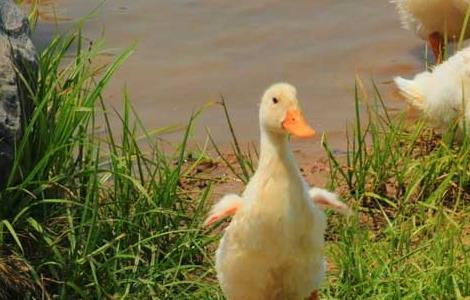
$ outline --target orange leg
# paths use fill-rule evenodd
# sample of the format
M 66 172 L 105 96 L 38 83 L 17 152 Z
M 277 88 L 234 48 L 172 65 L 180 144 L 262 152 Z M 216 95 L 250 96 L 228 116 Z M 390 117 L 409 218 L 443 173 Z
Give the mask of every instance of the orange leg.
M 319 292 L 320 291 L 316 290 L 315 291 L 314 290 L 310 296 L 309 300 L 320 300 Z
M 436 64 L 438 64 L 442 63 L 443 59 L 443 51 L 444 39 L 440 33 L 436 32 L 435 32 L 428 36 L 428 41 L 430 45 L 434 55 L 435 56 Z

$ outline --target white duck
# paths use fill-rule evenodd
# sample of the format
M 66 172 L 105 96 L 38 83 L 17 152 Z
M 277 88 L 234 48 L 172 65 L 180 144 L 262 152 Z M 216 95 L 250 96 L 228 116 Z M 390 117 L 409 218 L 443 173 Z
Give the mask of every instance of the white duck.
M 463 24 L 470 0 L 391 0 L 391 2 L 396 4 L 401 20 L 403 27 L 414 32 L 423 39 L 428 41 L 434 53 L 437 63 L 442 63 L 442 49 L 445 37 L 450 41 L 454 41 L 458 39 L 462 30 Z M 466 30 L 465 34 L 465 38 L 470 38 L 470 30 Z
M 394 80 L 400 92 L 408 101 L 413 106 L 424 112 L 427 117 L 429 117 L 435 127 L 439 129 L 447 129 L 457 118 L 462 117 L 459 124 L 461 128 L 465 123 L 468 131 L 470 127 L 470 46 L 454 54 L 449 60 L 442 64 L 435 66 L 433 70 L 424 72 L 416 75 L 413 80 L 408 80 L 398 76 Z
M 226 195 L 214 206 L 204 224 L 210 225 L 230 215 L 235 215 L 227 228 L 216 253 L 216 268 L 219 281 L 225 295 L 229 300 L 275 300 L 306 299 L 318 299 L 318 290 L 325 272 L 324 247 L 324 234 L 326 226 L 326 218 L 319 206 L 328 207 L 347 213 L 350 209 L 337 199 L 335 194 L 317 188 L 309 189 L 300 173 L 289 145 L 288 134 L 303 138 L 313 137 L 315 132 L 305 121 L 299 106 L 295 87 L 285 83 L 278 83 L 267 89 L 262 98 L 260 108 L 261 143 L 259 165 L 241 197 L 233 194 Z

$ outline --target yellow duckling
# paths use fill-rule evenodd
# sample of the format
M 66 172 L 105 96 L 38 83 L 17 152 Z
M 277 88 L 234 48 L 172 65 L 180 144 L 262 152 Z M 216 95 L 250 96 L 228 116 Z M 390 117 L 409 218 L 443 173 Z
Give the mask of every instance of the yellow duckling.
M 310 189 L 300 173 L 289 145 L 288 135 L 304 138 L 311 138 L 316 133 L 306 122 L 300 109 L 295 88 L 287 83 L 277 83 L 268 88 L 262 97 L 259 114 L 261 133 L 260 158 L 258 167 L 242 195 L 229 194 L 213 207 L 204 225 L 210 225 L 228 216 L 233 215 L 233 219 L 226 229 L 216 253 L 216 269 L 219 281 L 226 298 L 232 300 L 284 300 L 319 299 L 318 291 L 325 272 L 324 243 L 324 235 L 326 227 L 326 218 L 320 207 L 329 207 L 344 213 L 349 213 L 349 208 L 337 199 L 335 194 L 316 188 Z

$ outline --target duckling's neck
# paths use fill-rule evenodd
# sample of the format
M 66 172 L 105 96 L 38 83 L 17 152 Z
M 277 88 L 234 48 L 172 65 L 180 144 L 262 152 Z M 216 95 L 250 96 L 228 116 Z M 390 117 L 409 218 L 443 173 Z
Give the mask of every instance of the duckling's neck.
M 281 134 L 269 131 L 263 128 L 261 130 L 260 159 L 259 162 L 259 168 L 265 168 L 273 165 L 279 163 L 283 165 L 289 169 L 293 168 L 296 169 L 295 163 L 293 159 L 293 154 L 288 141 L 288 136 L 285 134 Z

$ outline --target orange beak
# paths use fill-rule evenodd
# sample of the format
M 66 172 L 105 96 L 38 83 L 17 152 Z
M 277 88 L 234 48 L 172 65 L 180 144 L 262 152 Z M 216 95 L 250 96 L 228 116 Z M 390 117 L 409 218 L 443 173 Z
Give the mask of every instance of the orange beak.
M 289 109 L 282 123 L 283 128 L 293 135 L 300 138 L 312 138 L 315 134 L 315 130 L 310 127 L 305 120 L 302 113 L 297 109 Z

